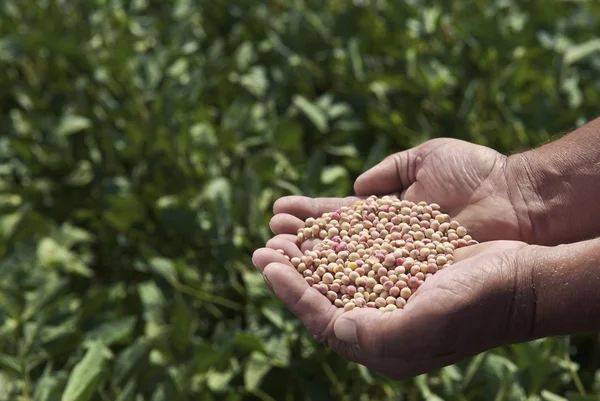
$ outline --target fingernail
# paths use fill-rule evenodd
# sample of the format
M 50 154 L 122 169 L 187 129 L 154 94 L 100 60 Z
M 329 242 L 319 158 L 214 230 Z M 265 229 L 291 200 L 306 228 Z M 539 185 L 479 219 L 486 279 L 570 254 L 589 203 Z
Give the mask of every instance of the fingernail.
M 341 318 L 334 324 L 334 332 L 337 338 L 345 343 L 354 344 L 358 343 L 357 337 L 356 326 L 353 320 L 346 318 Z

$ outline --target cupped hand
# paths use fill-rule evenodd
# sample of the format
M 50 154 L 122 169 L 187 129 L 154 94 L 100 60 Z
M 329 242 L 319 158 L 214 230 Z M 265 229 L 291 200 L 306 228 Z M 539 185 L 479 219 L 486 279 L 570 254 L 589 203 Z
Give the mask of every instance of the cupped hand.
M 270 289 L 302 322 L 315 338 L 328 346 L 345 359 L 362 364 L 393 379 L 405 379 L 455 363 L 483 351 L 502 345 L 526 340 L 532 331 L 533 317 L 530 306 L 533 302 L 528 292 L 531 288 L 527 244 L 515 241 L 495 241 L 459 249 L 455 253 L 456 262 L 428 279 L 414 294 L 403 309 L 387 312 L 371 308 L 356 309 L 346 312 L 332 305 L 328 299 L 309 285 L 284 256 L 274 249 L 284 249 L 288 257 L 301 256 L 302 251 L 295 245 L 293 235 L 273 238 L 266 247 L 254 252 L 253 261 L 263 275 Z
M 384 195 L 400 193 L 401 198 L 417 203 L 422 201 L 439 204 L 444 212 L 450 215 L 468 229 L 470 234 L 480 242 L 495 240 L 517 240 L 533 243 L 532 227 L 527 210 L 527 202 L 523 199 L 515 178 L 515 174 L 524 174 L 512 168 L 509 158 L 489 148 L 454 139 L 441 138 L 428 141 L 417 147 L 391 155 L 356 179 L 354 187 L 357 196 Z M 325 210 L 333 210 L 332 206 L 351 205 L 356 198 L 316 200 L 304 197 L 284 197 L 274 205 L 276 215 L 270 226 L 276 234 L 295 234 L 292 228 L 298 226 L 298 220 L 310 216 L 293 213 L 297 211 L 315 213 Z

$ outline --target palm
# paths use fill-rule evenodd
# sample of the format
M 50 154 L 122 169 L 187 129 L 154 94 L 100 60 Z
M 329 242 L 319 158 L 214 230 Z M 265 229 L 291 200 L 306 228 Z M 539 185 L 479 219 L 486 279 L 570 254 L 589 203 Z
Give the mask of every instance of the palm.
M 518 220 L 512 204 L 506 174 L 506 157 L 492 149 L 453 139 L 434 139 L 416 148 L 392 156 L 359 178 L 355 186 L 358 195 L 365 196 L 373 194 L 380 195 L 394 191 L 401 190 L 403 198 L 416 202 L 424 201 L 437 203 L 449 214 L 466 226 L 475 238 L 483 242 L 496 239 L 513 240 L 522 239 Z
M 346 359 L 362 364 L 390 377 L 400 379 L 419 374 L 457 362 L 471 355 L 515 339 L 510 329 L 510 312 L 513 306 L 516 269 L 507 266 L 507 255 L 525 244 L 508 241 L 494 242 L 461 249 L 455 256 L 461 260 L 450 268 L 439 272 L 424 283 L 403 309 L 388 313 L 369 308 L 356 309 L 346 314 L 315 289 L 311 288 L 286 259 L 273 249 L 284 249 L 287 255 L 292 257 L 301 255 L 301 250 L 296 246 L 291 237 L 279 236 L 270 241 L 265 249 L 258 249 L 253 256 L 254 263 L 264 275 L 271 289 L 304 324 L 317 340 L 322 342 Z M 358 324 L 356 330 L 356 341 L 348 341 L 348 331 L 343 322 L 349 316 Z

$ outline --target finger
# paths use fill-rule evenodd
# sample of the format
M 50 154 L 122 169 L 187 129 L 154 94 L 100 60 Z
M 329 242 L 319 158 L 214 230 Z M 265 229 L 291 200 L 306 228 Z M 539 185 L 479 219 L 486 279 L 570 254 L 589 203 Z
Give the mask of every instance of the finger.
M 407 189 L 403 191 L 401 199 L 405 199 L 412 202 L 417 203 L 424 201 L 428 203 L 435 203 L 440 200 L 434 198 L 428 193 L 423 185 L 419 182 L 414 182 L 416 183 L 411 184 Z
M 308 250 L 313 250 L 317 244 L 318 244 L 323 241 L 320 239 L 313 239 L 315 238 L 304 241 L 301 245 L 301 250 L 302 252 L 306 252 Z
M 518 241 L 511 241 L 499 240 L 497 241 L 491 241 L 456 249 L 454 252 L 454 259 L 455 263 L 462 260 L 468 259 L 475 256 L 499 252 L 504 252 L 508 250 L 515 250 L 527 245 L 528 244 Z
M 416 173 L 417 167 L 420 162 L 419 156 L 415 156 L 415 148 L 388 156 L 381 162 L 365 172 L 356 179 L 354 186 L 356 194 L 360 196 L 378 195 L 382 195 L 402 190 L 407 188 L 416 181 Z
M 294 315 L 298 317 L 310 332 L 317 338 L 326 338 L 329 334 L 329 325 L 333 320 L 336 313 L 339 313 L 339 308 L 335 307 L 325 296 L 315 289 L 309 286 L 302 276 L 295 271 L 289 264 L 275 263 L 270 263 L 263 270 L 263 275 L 272 288 L 275 294 Z
M 271 231 L 276 234 L 297 234 L 298 230 L 304 227 L 304 221 L 292 215 L 285 213 L 282 213 L 274 215 L 269 224 Z
M 362 199 L 357 197 L 335 198 L 313 198 L 301 196 L 289 196 L 278 199 L 275 203 L 273 207 L 275 215 L 283 213 L 292 215 L 302 220 L 305 220 L 310 217 L 320 217 L 325 213 L 334 211 L 345 206 L 351 206 L 357 201 Z
M 302 252 L 294 242 L 290 241 L 288 237 L 285 237 L 281 235 L 278 235 L 269 240 L 266 245 L 266 248 L 275 249 L 273 250 L 282 249 L 285 254 L 291 258 L 298 257 L 302 257 Z
M 385 312 L 377 309 L 365 308 L 359 308 L 343 314 L 337 319 L 334 325 L 334 332 L 336 337 L 344 343 L 357 345 L 361 351 L 378 356 L 384 356 L 384 349 L 382 347 L 385 338 L 389 335 L 388 331 L 393 327 L 395 331 L 401 321 L 401 317 L 404 311 L 400 309 L 390 312 Z
M 273 249 L 267 248 L 260 248 L 253 253 L 252 260 L 253 263 L 261 273 L 268 264 L 273 263 L 278 263 L 291 266 L 290 262 L 282 255 L 278 252 Z

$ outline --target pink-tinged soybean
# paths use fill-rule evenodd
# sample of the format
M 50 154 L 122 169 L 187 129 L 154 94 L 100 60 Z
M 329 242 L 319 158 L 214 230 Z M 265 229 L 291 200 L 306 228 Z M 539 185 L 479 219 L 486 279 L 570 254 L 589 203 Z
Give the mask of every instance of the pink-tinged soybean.
M 346 289 L 346 293 L 352 297 L 357 293 L 356 287 L 352 285 L 348 285 Z
M 309 284 L 308 285 L 312 287 L 315 284 L 313 278 L 311 277 L 305 277 L 305 281 Z
M 419 280 L 424 280 L 425 276 L 426 275 L 422 272 L 420 272 L 415 275 L 415 277 Z
M 395 274 L 398 276 L 402 274 L 405 274 L 406 270 L 404 266 L 397 266 L 394 270 Z
M 418 287 L 418 283 L 419 281 L 416 277 L 412 277 L 409 279 L 408 286 L 409 288 L 414 289 Z
M 366 283 L 365 283 L 367 288 L 373 288 L 377 285 L 377 281 L 373 278 L 370 277 L 366 279 Z
M 406 299 L 405 299 L 402 297 L 398 298 L 397 296 L 396 303 L 396 307 L 399 309 L 403 309 L 405 307 L 406 303 Z
M 388 304 L 387 303 L 385 299 L 386 298 L 384 298 L 380 297 L 376 298 L 375 303 L 377 307 L 384 307 Z
M 326 284 L 332 284 L 334 279 L 334 277 L 330 272 L 323 274 L 323 282 Z
M 377 294 L 381 293 L 382 291 L 383 293 L 383 285 L 379 284 L 376 284 L 373 288 L 373 292 Z
M 384 292 L 385 291 L 389 292 L 391 288 L 394 288 L 394 283 L 390 281 L 387 281 L 381 285 L 383 285 Z
M 383 264 L 383 266 L 388 267 L 392 267 L 396 265 L 396 260 L 397 260 L 394 254 L 388 254 L 385 258 Z
M 397 298 L 400 294 L 400 288 L 399 288 L 396 286 L 394 286 L 388 291 L 390 296 L 396 297 Z
M 337 293 L 333 291 L 328 291 L 327 293 L 327 297 L 331 302 L 335 302 L 338 298 Z

